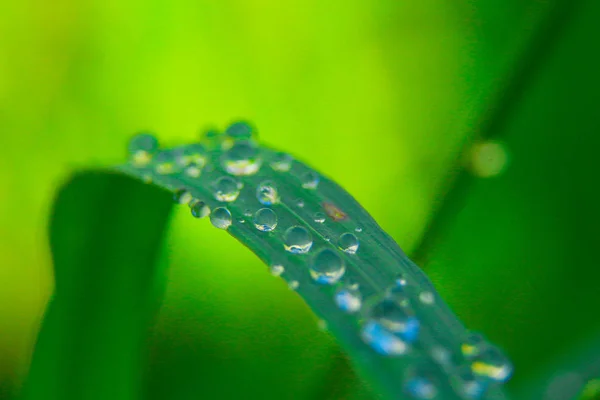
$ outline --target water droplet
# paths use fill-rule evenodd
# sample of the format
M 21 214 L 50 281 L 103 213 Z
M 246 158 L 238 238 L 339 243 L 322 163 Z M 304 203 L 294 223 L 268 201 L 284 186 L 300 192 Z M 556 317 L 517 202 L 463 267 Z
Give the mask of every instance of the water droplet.
M 323 213 L 319 212 L 316 212 L 314 216 L 314 221 L 317 223 L 324 223 L 325 221 L 325 215 Z
M 407 281 L 405 276 L 403 274 L 399 274 L 396 278 L 395 283 L 395 285 L 400 287 L 404 287 L 407 285 Z
M 254 216 L 254 224 L 257 229 L 265 232 L 269 232 L 275 229 L 277 225 L 277 215 L 272 209 L 268 208 L 262 208 L 257 211 Z
M 215 197 L 218 201 L 227 202 L 232 202 L 236 200 L 240 193 L 240 189 L 236 180 L 228 176 L 222 176 L 216 180 L 214 184 L 215 190 Z
M 305 205 L 305 201 L 302 199 L 300 198 L 296 200 L 296 204 L 299 208 L 303 208 Z
M 275 204 L 279 202 L 279 197 L 278 192 L 274 183 L 270 181 L 264 181 L 258 185 L 256 192 L 257 198 L 260 203 L 264 205 L 271 205 Z
M 408 394 L 414 398 L 419 399 L 433 399 L 437 396 L 438 392 L 438 388 L 431 377 L 427 374 L 415 374 L 408 379 L 405 383 L 405 390 Z
M 472 400 L 481 399 L 484 395 L 488 386 L 487 382 L 481 380 L 476 377 L 468 365 L 461 365 L 456 371 L 452 379 L 453 382 L 457 390 L 464 398 Z
M 486 142 L 478 143 L 473 146 L 471 150 L 471 164 L 470 166 L 473 173 L 478 176 L 484 178 L 492 177 L 501 174 L 504 170 L 508 162 L 508 156 L 504 145 L 500 143 L 492 141 L 488 141 Z
M 290 281 L 288 285 L 289 289 L 294 290 L 296 290 L 299 286 L 299 282 L 295 280 L 291 281 Z
M 309 269 L 311 277 L 318 283 L 325 284 L 334 284 L 345 274 L 345 266 L 342 259 L 333 249 L 326 248 L 319 251 L 314 257 Z
M 191 201 L 193 197 L 192 197 L 191 193 L 184 189 L 177 189 L 174 193 L 173 198 L 175 203 L 178 204 L 187 204 Z
M 202 136 L 208 141 L 212 141 L 216 140 L 221 136 L 221 132 L 216 129 L 207 129 L 209 130 L 205 130 Z
M 286 153 L 278 153 L 273 156 L 273 159 L 270 164 L 271 168 L 274 170 L 282 172 L 286 172 L 290 170 L 293 161 L 293 157 Z
M 170 150 L 166 150 L 156 154 L 154 158 L 155 163 L 155 169 L 158 174 L 165 175 L 173 173 L 176 169 L 175 154 Z
M 210 214 L 210 208 L 203 201 L 197 200 L 191 204 L 191 214 L 196 218 L 203 218 Z
M 227 127 L 225 132 L 227 136 L 234 140 L 238 140 L 249 139 L 253 137 L 255 132 L 251 125 L 245 121 L 236 121 Z
M 284 238 L 284 246 L 286 250 L 292 253 L 298 254 L 305 253 L 309 251 L 312 245 L 312 238 L 310 234 L 304 227 L 298 226 L 293 226 L 288 229 L 285 233 Z
M 319 183 L 320 178 L 318 174 L 313 171 L 307 171 L 302 177 L 302 187 L 308 189 L 316 189 Z
M 421 303 L 429 305 L 433 304 L 435 300 L 435 298 L 432 292 L 428 291 L 424 291 L 419 294 L 419 299 L 421 302 Z
M 198 143 L 188 145 L 184 146 L 175 149 L 175 154 L 176 162 L 183 167 L 189 166 L 191 164 L 196 167 L 202 169 L 206 163 L 206 150 L 203 145 Z
M 243 217 L 239 217 L 238 219 L 237 217 L 237 221 L 241 224 L 244 224 L 246 222 L 244 218 Z
M 253 214 L 252 210 L 248 209 L 245 209 L 243 213 L 243 215 L 247 217 L 251 217 Z
M 359 242 L 357 238 L 354 234 L 348 232 L 341 235 L 339 239 L 339 247 L 345 252 L 351 254 L 355 254 L 359 246 Z
M 271 265 L 270 272 L 273 276 L 278 276 L 282 275 L 285 271 L 284 265 L 276 264 L 272 266 Z
M 232 218 L 231 214 L 227 208 L 223 207 L 219 207 L 214 209 L 210 215 L 210 223 L 217 228 L 222 229 L 226 229 L 230 227 L 232 223 Z
M 159 144 L 155 136 L 148 133 L 140 133 L 131 138 L 128 145 L 128 151 L 132 158 L 133 164 L 139 167 L 147 165 L 151 161 L 152 155 L 158 150 Z
M 191 165 L 185 169 L 185 174 L 193 178 L 197 178 L 200 177 L 202 171 L 201 168 L 198 167 L 192 164 L 193 165 Z
M 510 376 L 512 372 L 512 365 L 501 350 L 493 346 L 489 345 L 472 359 L 471 369 L 476 375 L 481 376 L 496 382 L 505 382 Z
M 408 349 L 407 344 L 397 336 L 387 330 L 376 321 L 370 320 L 364 324 L 361 330 L 361 337 L 363 341 L 372 347 L 377 353 L 391 356 L 404 354 Z
M 368 313 L 369 317 L 391 332 L 401 337 L 404 341 L 411 342 L 415 341 L 418 335 L 420 326 L 419 322 L 410 309 L 400 304 L 397 300 L 386 297 L 372 306 Z
M 462 343 L 461 347 L 461 351 L 465 357 L 471 357 L 479 354 L 482 349 L 487 345 L 487 341 L 480 333 L 476 332 L 469 332 L 469 333 Z
M 363 231 L 362 227 L 356 227 L 355 230 L 355 232 L 360 233 Z
M 362 303 L 362 297 L 360 292 L 357 287 L 349 285 L 342 287 L 336 291 L 335 298 L 336 303 L 340 309 L 346 312 L 351 313 L 358 311 L 361 307 Z
M 223 167 L 228 173 L 238 176 L 254 175 L 259 170 L 262 160 L 260 157 L 259 151 L 254 142 L 245 140 L 235 142 L 230 149 L 225 152 L 221 158 Z

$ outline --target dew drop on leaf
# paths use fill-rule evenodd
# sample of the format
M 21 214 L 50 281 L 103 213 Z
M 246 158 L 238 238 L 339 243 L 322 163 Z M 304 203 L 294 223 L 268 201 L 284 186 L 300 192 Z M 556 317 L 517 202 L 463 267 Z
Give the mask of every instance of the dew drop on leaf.
M 214 194 L 215 198 L 219 201 L 226 202 L 232 202 L 236 200 L 240 193 L 240 189 L 237 181 L 229 176 L 224 176 L 217 179 L 214 184 L 215 191 Z
M 288 251 L 292 253 L 298 254 L 307 253 L 310 249 L 312 245 L 312 237 L 308 231 L 304 227 L 300 226 L 293 226 L 288 229 L 285 233 L 284 238 L 284 248 Z
M 257 198 L 259 202 L 263 205 L 271 205 L 275 204 L 279 202 L 279 196 L 278 192 L 274 183 L 270 181 L 264 181 L 258 185 L 256 192 Z
M 340 280 L 340 278 L 345 274 L 345 266 L 341 257 L 333 250 L 329 248 L 326 248 L 321 250 L 315 255 L 309 268 L 311 277 L 318 283 L 325 284 L 333 284 Z
M 261 231 L 268 232 L 272 231 L 276 228 L 277 224 L 277 215 L 272 209 L 268 208 L 261 208 L 255 213 L 253 222 L 256 228 Z
M 341 235 L 339 239 L 339 247 L 345 252 L 350 254 L 354 254 L 357 252 L 359 245 L 359 241 L 355 235 L 348 232 Z
M 210 215 L 210 223 L 217 228 L 222 229 L 226 229 L 230 227 L 232 223 L 232 217 L 230 212 L 227 208 L 223 207 L 219 207 L 214 209 Z

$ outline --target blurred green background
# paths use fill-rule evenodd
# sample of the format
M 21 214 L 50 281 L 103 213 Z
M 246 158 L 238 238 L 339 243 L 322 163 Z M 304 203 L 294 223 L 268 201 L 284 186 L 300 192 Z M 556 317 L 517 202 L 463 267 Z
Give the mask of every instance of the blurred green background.
M 54 282 L 46 227 L 57 188 L 74 170 L 123 162 L 127 138 L 143 128 L 155 131 L 163 143 L 174 144 L 197 139 L 199 129 L 214 124 L 220 128 L 240 117 L 254 122 L 264 142 L 295 154 L 345 187 L 428 273 L 444 297 L 469 327 L 480 330 L 505 348 L 517 366 L 511 389 L 515 392 L 552 365 L 552 360 L 600 331 L 600 278 L 596 250 L 599 246 L 598 169 L 600 84 L 599 3 L 591 0 L 321 1 L 228 0 L 214 1 L 0 1 L 0 353 L 0 399 L 17 392 L 26 375 L 36 337 Z M 255 257 L 226 234 L 189 217 L 187 210 L 176 210 L 160 260 L 168 272 L 166 296 L 152 333 L 144 399 L 232 398 L 343 398 L 369 391 L 352 373 L 332 338 L 317 329 L 314 316 L 281 280 L 273 279 Z M 483 157 L 485 166 L 507 156 L 501 173 L 487 179 L 472 158 Z M 488 139 L 500 144 L 500 153 L 473 153 L 473 144 Z

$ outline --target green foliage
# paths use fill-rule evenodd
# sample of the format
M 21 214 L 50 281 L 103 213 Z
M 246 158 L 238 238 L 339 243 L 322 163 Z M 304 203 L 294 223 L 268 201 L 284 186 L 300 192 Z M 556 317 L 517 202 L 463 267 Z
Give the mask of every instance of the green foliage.
M 57 198 L 50 225 L 50 235 L 55 269 L 56 291 L 49 305 L 37 342 L 29 377 L 22 397 L 27 400 L 106 399 L 122 400 L 139 398 L 145 359 L 144 344 L 162 292 L 162 273 L 157 268 L 156 262 L 172 203 L 170 194 L 120 175 L 95 172 L 88 172 L 75 175 L 62 190 Z

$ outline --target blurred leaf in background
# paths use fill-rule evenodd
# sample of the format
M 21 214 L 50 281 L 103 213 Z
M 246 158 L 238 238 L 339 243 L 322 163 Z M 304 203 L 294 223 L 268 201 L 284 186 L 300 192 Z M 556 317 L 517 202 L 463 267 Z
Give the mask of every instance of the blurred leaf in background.
M 594 280 L 592 250 L 597 244 L 597 193 L 593 191 L 595 143 L 583 141 L 596 136 L 592 109 L 598 104 L 597 5 L 593 2 L 563 0 L 457 1 L 252 1 L 74 1 L 42 2 L 0 2 L 0 188 L 4 195 L 0 200 L 0 390 L 7 392 L 22 382 L 43 311 L 53 286 L 46 228 L 52 199 L 64 177 L 79 167 L 122 162 L 127 137 L 140 129 L 152 129 L 167 143 L 193 140 L 199 128 L 214 123 L 222 126 L 239 116 L 254 121 L 266 142 L 293 153 L 342 184 L 407 251 L 415 248 L 433 216 L 445 223 L 435 232 L 427 272 L 465 322 L 506 346 L 517 362 L 517 375 L 524 377 L 549 359 L 554 345 L 552 332 L 557 343 L 578 338 L 575 331 L 593 328 Z M 146 397 L 181 399 L 240 395 L 267 398 L 343 398 L 358 385 L 330 337 L 317 330 L 314 316 L 281 282 L 271 278 L 257 259 L 226 235 L 177 212 L 168 234 L 162 262 L 169 272 L 166 298 L 151 339 L 151 360 L 147 372 Z M 439 205 L 463 148 L 479 135 L 481 118 L 501 99 L 517 65 L 531 49 L 536 34 L 565 10 L 565 4 L 574 6 L 556 41 L 549 41 L 548 64 L 531 73 L 532 83 L 506 116 L 506 124 L 498 131 L 510 158 L 505 174 L 464 187 L 457 203 L 448 195 L 449 212 Z

